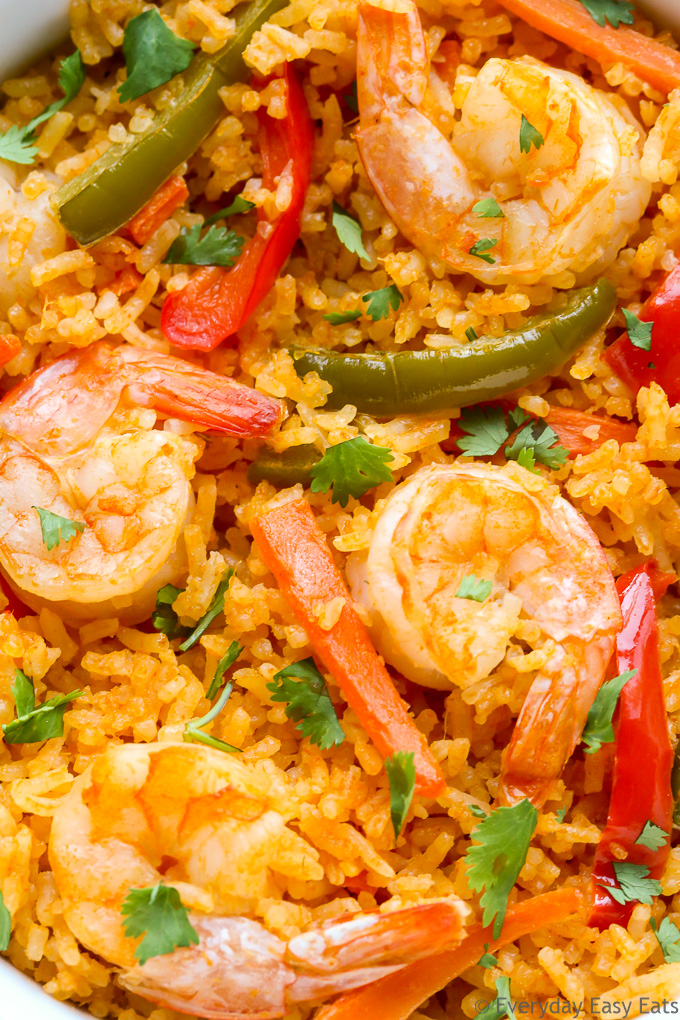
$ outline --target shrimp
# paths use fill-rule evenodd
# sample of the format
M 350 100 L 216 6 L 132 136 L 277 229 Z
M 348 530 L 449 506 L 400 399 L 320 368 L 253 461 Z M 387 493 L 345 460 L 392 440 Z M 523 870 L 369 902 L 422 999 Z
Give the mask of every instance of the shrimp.
M 47 603 L 76 619 L 116 615 L 132 623 L 149 616 L 158 588 L 179 578 L 185 569 L 185 552 L 181 533 L 193 505 L 191 483 L 195 463 L 204 448 L 201 440 L 181 428 L 155 429 L 156 413 L 236 436 L 266 436 L 281 418 L 281 404 L 247 387 L 168 355 L 101 342 L 63 356 L 34 373 L 7 394 L 0 404 L 0 566 L 24 603 L 36 609 Z M 50 549 L 44 543 L 38 508 L 79 523 L 80 533 Z
M 322 881 L 324 874 L 317 851 L 289 826 L 298 809 L 282 772 L 267 763 L 252 765 L 200 744 L 112 745 L 74 785 L 54 814 L 48 853 L 68 926 L 85 947 L 122 969 L 119 980 L 124 987 L 166 1007 L 209 1018 L 271 1018 L 283 1016 L 295 1004 L 312 1001 L 377 980 L 426 955 L 455 946 L 461 940 L 468 907 L 453 899 L 387 913 L 356 914 L 299 934 L 285 942 L 256 919 L 260 900 L 282 899 L 290 883 Z M 135 957 L 136 940 L 125 937 L 120 907 L 130 889 L 156 886 L 160 881 L 176 887 L 201 942 L 137 964 Z
M 522 619 L 534 621 L 553 646 L 551 655 L 535 677 L 521 711 L 502 764 L 500 799 L 509 804 L 526 797 L 539 806 L 545 801 L 579 739 L 591 704 L 604 678 L 622 620 L 614 581 L 600 544 L 580 513 L 548 481 L 510 462 L 504 468 L 482 463 L 442 465 L 421 469 L 393 490 L 378 520 L 367 555 L 354 553 L 347 568 L 354 598 L 369 607 L 374 618 L 373 637 L 383 656 L 414 682 L 441 689 L 466 688 L 482 680 L 503 660 Z M 481 602 L 457 595 L 464 576 L 491 581 L 491 593 Z
M 359 4 L 358 53 L 359 151 L 367 173 L 380 201 L 404 235 L 426 256 L 442 259 L 452 271 L 469 273 L 486 284 L 546 282 L 568 288 L 608 266 L 636 227 L 652 193 L 640 169 L 643 130 L 620 98 L 594 89 L 577 76 L 530 59 L 489 59 L 475 78 L 459 69 L 456 100 L 462 106 L 450 141 L 427 115 L 433 103 L 429 80 L 439 91 L 446 87 L 429 68 L 427 46 L 415 0 L 388 0 L 387 7 L 365 0 Z M 520 139 L 524 119 L 541 135 L 540 146 L 521 152 Z M 474 205 L 482 199 L 496 198 L 503 215 L 481 218 Z M 480 239 L 495 243 L 481 258 L 469 252 Z
M 66 248 L 66 233 L 50 205 L 50 189 L 46 189 L 36 198 L 30 199 L 25 196 L 18 185 L 18 179 L 14 168 L 0 159 L 0 312 L 5 315 L 11 306 L 18 303 L 28 305 L 36 294 L 36 290 L 31 282 L 30 271 L 36 265 L 63 252 Z M 59 180 L 53 175 L 48 175 L 55 183 Z

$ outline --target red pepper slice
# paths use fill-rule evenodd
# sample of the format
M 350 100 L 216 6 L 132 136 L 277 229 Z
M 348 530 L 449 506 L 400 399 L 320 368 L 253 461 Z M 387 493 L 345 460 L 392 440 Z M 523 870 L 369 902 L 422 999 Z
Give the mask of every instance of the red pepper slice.
M 622 689 L 619 702 L 612 789 L 607 823 L 597 848 L 593 870 L 593 903 L 589 924 L 604 929 L 614 922 L 625 927 L 635 903 L 618 904 L 603 886 L 617 886 L 611 862 L 623 859 L 630 863 L 647 865 L 653 878 L 661 876 L 669 851 L 668 842 L 657 851 L 635 843 L 648 819 L 670 834 L 673 805 L 670 780 L 673 754 L 669 737 L 658 651 L 658 632 L 654 592 L 647 564 L 620 579 L 618 584 L 624 623 L 617 640 L 617 660 L 619 673 L 635 668 L 637 672 Z
M 276 220 L 270 222 L 264 209 L 259 208 L 257 232 L 232 268 L 208 267 L 197 272 L 184 289 L 168 296 L 162 310 L 161 325 L 166 338 L 176 346 L 189 349 L 211 350 L 242 327 L 260 302 L 272 288 L 299 235 L 299 221 L 310 179 L 314 137 L 312 122 L 302 88 L 290 65 L 286 65 L 283 76 L 287 92 L 287 116 L 281 120 L 269 116 L 265 109 L 258 111 L 260 148 L 263 164 L 263 187 L 274 191 L 279 176 L 285 172 L 291 176 L 292 190 L 290 205 Z
M 603 359 L 634 393 L 655 381 L 660 384 L 668 396 L 671 405 L 680 401 L 680 346 L 677 341 L 680 330 L 680 266 L 677 266 L 666 278 L 659 288 L 649 297 L 638 317 L 643 321 L 653 323 L 651 351 L 646 351 L 633 345 L 626 332 L 604 352 Z M 655 367 L 649 368 L 651 362 Z

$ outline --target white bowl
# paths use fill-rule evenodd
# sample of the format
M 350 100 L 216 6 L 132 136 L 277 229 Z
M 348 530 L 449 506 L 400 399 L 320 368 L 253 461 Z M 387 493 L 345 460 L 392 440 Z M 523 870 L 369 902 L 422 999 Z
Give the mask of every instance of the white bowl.
M 69 24 L 68 16 L 70 0 L 0 0 L 0 81 L 19 72 L 28 64 L 67 36 Z M 73 1020 L 84 1015 L 82 1011 L 53 999 L 42 991 L 39 985 L 15 969 L 7 960 L 0 958 L 0 1020 L 17 1020 L 21 1017 L 35 1017 L 41 1020 Z M 680 0 L 636 0 L 636 5 L 659 24 L 680 33 Z M 680 1003 L 672 1003 L 676 1008 Z

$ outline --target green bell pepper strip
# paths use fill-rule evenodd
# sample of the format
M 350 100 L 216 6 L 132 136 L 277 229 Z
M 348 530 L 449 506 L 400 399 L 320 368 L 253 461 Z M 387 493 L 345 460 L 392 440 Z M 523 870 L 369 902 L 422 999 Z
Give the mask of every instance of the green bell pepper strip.
M 497 398 L 529 384 L 558 369 L 608 321 L 616 306 L 616 293 L 612 284 L 604 279 L 593 285 L 574 291 L 563 309 L 530 318 L 521 329 L 508 332 L 498 339 L 485 337 L 445 351 L 431 350 L 378 353 L 347 354 L 316 348 L 290 348 L 297 374 L 302 377 L 312 370 L 333 387 L 326 406 L 333 410 L 352 403 L 361 412 L 380 417 L 390 417 L 405 413 L 440 412 Z
M 66 230 L 80 245 L 87 246 L 118 230 L 141 209 L 176 168 L 192 155 L 226 111 L 218 90 L 245 78 L 248 72 L 243 58 L 243 51 L 253 35 L 288 0 L 253 0 L 236 16 L 236 34 L 215 54 L 197 54 L 184 76 L 184 86 L 178 98 L 169 108 L 158 113 L 147 131 L 137 135 L 130 135 L 124 143 L 114 144 L 90 167 L 58 190 L 52 200 Z
M 255 459 L 248 468 L 247 477 L 251 483 L 256 484 L 264 480 L 279 487 L 289 487 L 301 482 L 307 488 L 311 482 L 311 469 L 323 456 L 313 444 L 290 448 L 278 454 L 267 447 L 261 448 Z

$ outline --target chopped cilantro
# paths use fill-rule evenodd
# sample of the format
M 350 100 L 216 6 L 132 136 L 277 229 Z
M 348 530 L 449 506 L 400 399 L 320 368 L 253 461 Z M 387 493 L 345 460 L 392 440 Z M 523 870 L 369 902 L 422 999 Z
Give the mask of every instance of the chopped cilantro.
M 470 254 L 484 261 L 489 264 L 495 264 L 495 260 L 488 252 L 498 244 L 498 239 L 493 239 L 483 238 L 474 243 L 469 250 Z
M 558 822 L 560 823 L 564 822 L 565 817 L 567 808 L 563 807 L 556 812 L 556 817 Z
M 170 639 L 186 634 L 187 628 L 180 626 L 177 615 L 172 608 L 173 603 L 184 590 L 171 584 L 167 584 L 157 592 L 156 609 L 152 616 L 152 622 L 155 629 L 165 634 Z
M 467 435 L 460 438 L 457 442 L 461 451 L 470 456 L 491 456 L 497 453 L 501 446 L 509 437 L 509 431 L 502 408 L 495 406 L 485 407 L 476 405 L 464 408 L 458 421 L 458 425 Z
M 200 237 L 202 226 L 197 223 L 187 230 L 183 229 L 179 236 L 174 241 L 162 262 L 166 264 L 196 265 L 230 267 L 241 254 L 245 239 L 234 231 L 228 230 L 224 227 L 210 226 L 204 236 Z
M 630 340 L 633 345 L 647 352 L 651 350 L 653 322 L 644 322 L 637 317 L 633 312 L 628 309 L 623 309 L 627 332 Z
M 602 885 L 615 901 L 622 905 L 633 901 L 651 905 L 653 901 L 652 896 L 661 894 L 662 889 L 659 881 L 648 877 L 650 872 L 648 866 L 633 864 L 628 862 L 614 861 L 612 867 L 619 886 Z
M 390 810 L 393 829 L 396 840 L 402 832 L 415 789 L 415 775 L 414 752 L 401 751 L 395 753 L 385 761 L 385 767 L 389 782 L 390 790 Z
M 605 27 L 605 18 L 615 28 L 619 28 L 620 24 L 630 25 L 634 24 L 634 5 L 628 0 L 579 0 L 583 5 L 596 23 L 601 27 Z
M 9 945 L 11 930 L 11 915 L 4 901 L 2 893 L 0 891 L 0 951 L 6 951 Z
M 80 689 L 70 694 L 56 696 L 36 707 L 34 687 L 30 679 L 20 670 L 16 669 L 12 692 L 15 702 L 17 718 L 11 722 L 2 726 L 6 744 L 36 743 L 63 735 L 63 717 L 68 704 L 84 694 Z
M 602 684 L 589 711 L 581 739 L 586 746 L 585 753 L 592 754 L 599 750 L 604 743 L 608 743 L 614 741 L 614 734 L 612 720 L 621 691 L 627 682 L 637 673 L 637 668 L 626 672 Z
M 208 227 L 222 219 L 226 219 L 233 215 L 244 214 L 255 207 L 254 203 L 245 199 L 239 194 L 229 206 L 219 210 L 203 221 L 203 226 Z
M 666 916 L 658 927 L 653 917 L 650 917 L 650 925 L 660 946 L 666 963 L 680 963 L 680 931 L 676 925 Z
M 213 700 L 217 694 L 224 674 L 227 669 L 231 667 L 243 651 L 244 647 L 236 641 L 232 641 L 227 651 L 218 663 L 217 667 L 206 696 L 208 700 Z
M 499 1018 L 506 1016 L 512 1020 L 516 1020 L 516 1016 L 513 1010 L 510 988 L 510 983 L 509 979 L 505 974 L 495 980 L 495 986 L 497 994 L 495 999 L 483 1010 L 476 1015 L 476 1020 L 499 1020 Z
M 204 615 L 198 622 L 196 626 L 179 646 L 180 651 L 186 651 L 194 645 L 208 628 L 212 622 L 224 608 L 225 596 L 234 573 L 234 570 L 230 568 L 223 579 L 219 583 L 215 594 L 207 611 Z
M 478 218 L 504 218 L 505 214 L 495 198 L 490 197 L 479 201 L 472 207 L 472 211 Z
M 396 311 L 403 300 L 403 296 L 395 283 L 388 286 L 367 294 L 360 299 L 368 304 L 367 313 L 374 322 L 389 316 L 390 307 Z
M 218 716 L 224 707 L 233 689 L 233 685 L 230 681 L 225 686 L 219 699 L 203 717 L 191 720 L 185 724 L 183 738 L 184 742 L 198 742 L 228 753 L 240 753 L 240 749 L 233 746 L 215 737 L 210 736 L 202 731 L 202 727 L 206 726 Z M 242 650 L 240 645 L 237 650 Z
M 142 966 L 150 958 L 171 953 L 178 947 L 188 947 L 199 942 L 199 936 L 189 921 L 187 909 L 183 906 L 178 892 L 174 887 L 160 884 L 156 886 L 138 889 L 131 889 L 122 904 L 123 925 L 126 937 L 135 938 L 145 936 L 135 950 L 135 957 Z
M 327 492 L 332 488 L 332 500 L 344 508 L 347 504 L 350 496 L 359 498 L 382 482 L 392 481 L 392 473 L 387 464 L 395 458 L 390 450 L 370 443 L 361 435 L 327 449 L 321 459 L 312 468 L 310 473 L 312 478 L 311 492 Z
M 532 125 L 524 115 L 522 115 L 520 131 L 520 148 L 521 152 L 526 154 L 530 152 L 532 146 L 538 150 L 544 145 L 544 139 L 540 132 Z
M 338 325 L 354 321 L 360 318 L 363 313 L 360 309 L 356 309 L 345 312 L 327 313 L 322 317 L 333 325 Z
M 489 943 L 485 943 L 484 948 L 485 952 L 479 960 L 477 965 L 487 969 L 498 965 L 498 961 L 496 957 L 488 952 L 489 947 Z
M 370 259 L 363 243 L 361 224 L 334 200 L 332 212 L 332 224 L 340 241 L 349 251 L 358 255 L 363 259 Z
M 311 657 L 292 664 L 276 673 L 271 683 L 267 684 L 267 689 L 272 692 L 271 701 L 286 704 L 285 712 L 289 719 L 297 723 L 296 729 L 304 736 L 309 737 L 310 742 L 324 749 L 340 745 L 345 737 L 322 675 L 317 668 L 314 661 Z
M 478 842 L 467 851 L 467 880 L 471 890 L 478 892 L 483 891 L 480 901 L 483 911 L 483 925 L 487 927 L 493 920 L 493 938 L 497 939 L 501 932 L 507 907 L 507 899 L 525 862 L 530 843 L 538 820 L 538 810 L 526 798 L 512 807 L 499 807 L 478 824 L 471 835 Z
M 653 851 L 658 851 L 667 844 L 669 833 L 649 820 L 647 820 L 639 836 L 635 841 L 635 845 L 641 845 Z
M 465 330 L 465 335 L 468 341 L 472 342 L 478 339 L 478 335 L 473 327 L 469 327 L 469 328 Z
M 473 573 L 462 577 L 456 596 L 457 597 L 476 601 L 481 603 L 489 597 L 492 589 L 492 581 L 481 578 L 478 579 Z
M 484 809 L 477 805 L 473 804 L 468 805 L 469 809 L 473 816 L 480 819 L 484 819 L 488 817 L 488 813 Z
M 143 12 L 130 20 L 125 28 L 122 48 L 128 77 L 117 89 L 121 102 L 131 101 L 164 84 L 183 71 L 187 69 L 193 58 L 195 44 L 178 36 L 166 25 L 156 7 Z
M 67 543 L 78 533 L 85 531 L 86 523 L 59 516 L 41 507 L 33 506 L 39 516 L 41 526 L 43 542 L 49 552 L 62 542 Z

